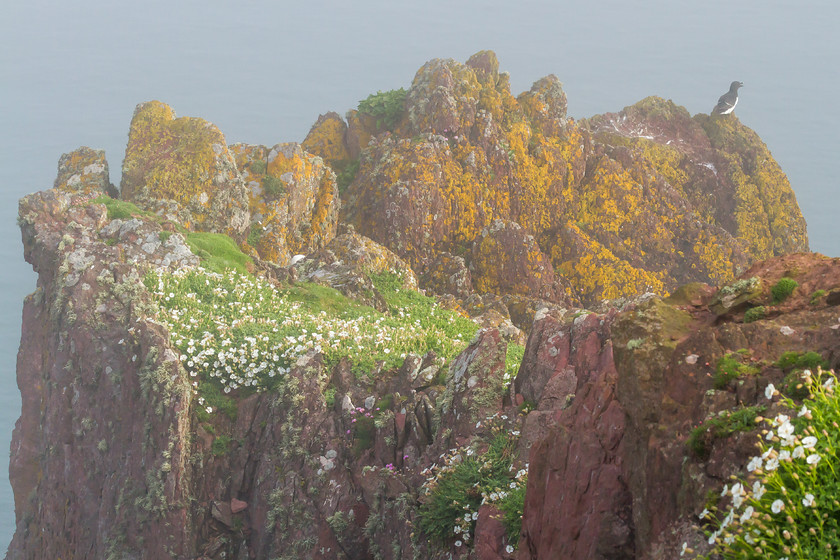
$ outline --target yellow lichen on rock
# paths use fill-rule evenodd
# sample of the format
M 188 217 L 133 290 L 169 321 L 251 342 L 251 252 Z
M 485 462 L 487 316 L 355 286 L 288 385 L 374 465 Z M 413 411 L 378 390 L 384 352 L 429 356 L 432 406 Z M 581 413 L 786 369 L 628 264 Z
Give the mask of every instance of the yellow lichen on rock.
M 175 118 L 175 112 L 168 106 L 156 100 L 138 105 L 132 119 L 123 167 L 121 186 L 121 197 L 153 211 L 170 214 L 188 228 L 239 235 L 248 227 L 247 200 L 244 186 L 225 142 L 224 136 L 213 124 L 198 118 Z
M 284 266 L 295 253 L 307 254 L 323 247 L 334 237 L 340 203 L 334 175 L 321 158 L 307 153 L 296 143 L 278 144 L 271 148 L 236 143 L 231 149 L 248 187 L 249 201 L 252 223 L 248 243 L 261 258 Z

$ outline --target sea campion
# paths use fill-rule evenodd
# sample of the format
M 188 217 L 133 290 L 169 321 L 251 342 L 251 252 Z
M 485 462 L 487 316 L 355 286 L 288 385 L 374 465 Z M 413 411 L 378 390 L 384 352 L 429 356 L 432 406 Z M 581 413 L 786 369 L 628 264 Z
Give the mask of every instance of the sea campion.
M 818 369 L 815 375 L 809 369 L 801 373 L 802 381 L 808 388 L 811 396 L 800 405 L 789 399 L 782 400 L 792 412 L 766 419 L 766 432 L 760 441 L 760 454 L 750 459 L 746 465 L 747 477 L 723 488 L 722 495 L 727 505 L 719 510 L 711 512 L 705 509 L 700 518 L 712 523 L 707 542 L 713 546 L 710 554 L 730 558 L 748 559 L 785 558 L 822 558 L 835 557 L 840 549 L 840 486 L 837 475 L 840 410 L 840 399 L 835 391 L 836 379 L 833 372 L 824 372 Z M 767 396 L 771 398 L 778 393 L 770 389 Z

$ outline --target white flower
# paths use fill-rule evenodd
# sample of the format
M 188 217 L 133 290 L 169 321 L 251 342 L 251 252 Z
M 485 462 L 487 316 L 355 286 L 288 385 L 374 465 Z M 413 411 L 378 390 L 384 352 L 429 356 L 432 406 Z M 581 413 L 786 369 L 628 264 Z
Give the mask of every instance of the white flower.
M 709 510 L 704 508 L 704 510 L 698 515 L 699 519 L 703 519 L 710 514 Z
M 813 436 L 808 436 L 802 439 L 802 446 L 805 448 L 809 449 L 814 447 L 815 446 L 817 442 L 817 438 Z
M 721 493 L 721 497 L 725 496 L 728 492 L 728 485 L 725 484 Z
M 795 448 L 791 456 L 795 459 L 799 458 L 804 456 L 804 450 L 803 446 L 800 445 Z
M 684 542 L 682 545 L 680 554 L 681 558 L 685 554 L 688 544 L 687 546 L 687 542 Z
M 779 456 L 778 458 L 780 462 L 785 461 L 790 458 L 791 454 L 790 450 L 784 449 L 779 452 Z
M 768 430 L 768 432 L 765 438 L 768 441 L 772 440 L 775 434 L 774 434 L 773 430 Z
M 733 495 L 733 504 L 734 508 L 738 508 L 742 505 L 743 501 L 743 497 L 739 494 L 735 495 Z
M 780 333 L 783 335 L 788 336 L 794 333 L 795 331 L 791 328 L 788 326 L 782 326 L 780 329 Z
M 809 413 L 809 411 L 806 405 L 803 405 L 798 414 L 798 417 L 800 417 L 804 416 Z
M 765 488 L 763 486 L 760 481 L 755 481 L 752 488 L 753 492 L 753 496 L 755 500 L 759 500 L 763 496 L 765 492 Z
M 780 513 L 784 508 L 784 503 L 782 500 L 778 499 L 771 504 L 771 511 L 774 513 Z
M 805 497 L 802 501 L 803 505 L 807 507 L 813 507 L 815 504 L 814 495 L 809 493 L 807 493 Z
M 772 400 L 776 390 L 773 384 L 769 383 L 765 389 L 765 396 L 768 400 Z
M 461 547 L 463 544 L 461 540 L 456 540 L 454 544 L 455 544 L 456 547 Z
M 713 545 L 719 535 L 720 534 L 716 531 L 710 535 L 708 539 L 708 543 L 709 545 Z
M 212 413 L 213 410 L 212 407 L 208 406 L 206 408 L 206 412 L 208 413 Z
M 752 472 L 758 468 L 760 468 L 762 464 L 762 461 L 760 457 L 753 457 L 747 465 L 747 468 L 748 472 Z
M 754 512 L 754 508 L 752 506 L 748 506 L 744 511 L 740 518 L 740 522 L 743 524 L 747 522 L 752 516 Z
M 784 439 L 789 437 L 793 434 L 795 429 L 793 425 L 789 422 L 784 422 L 778 429 L 778 434 L 780 438 Z
M 768 459 L 765 465 L 765 469 L 768 471 L 772 471 L 779 467 L 779 460 L 775 457 Z
M 821 457 L 817 454 L 812 454 L 807 457 L 806 462 L 809 464 L 814 465 L 816 464 L 820 461 Z
M 830 377 L 823 383 L 823 387 L 827 390 L 832 390 L 834 386 L 836 380 L 832 377 Z
M 515 549 L 514 548 L 512 545 L 508 544 L 505 549 L 508 554 L 509 554 L 513 553 Z

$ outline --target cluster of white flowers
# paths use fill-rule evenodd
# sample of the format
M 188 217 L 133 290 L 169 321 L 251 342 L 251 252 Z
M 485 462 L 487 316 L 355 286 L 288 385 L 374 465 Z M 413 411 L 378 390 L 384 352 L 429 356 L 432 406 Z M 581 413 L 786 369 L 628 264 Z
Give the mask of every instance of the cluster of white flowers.
M 416 350 L 419 341 L 429 337 L 440 339 L 439 333 L 425 330 L 417 319 L 412 321 L 409 313 L 401 310 L 392 317 L 373 312 L 359 316 L 344 317 L 324 311 L 314 314 L 300 302 L 293 301 L 264 280 L 231 272 L 223 275 L 200 269 L 184 268 L 173 273 L 163 270 L 157 271 L 156 285 L 151 289 L 161 307 L 156 319 L 172 333 L 172 341 L 181 353 L 181 362 L 193 380 L 193 386 L 198 388 L 200 380 L 218 382 L 225 394 L 240 388 L 263 391 L 273 378 L 285 375 L 300 358 L 310 353 L 369 357 L 375 356 L 394 361 L 393 366 L 407 354 L 404 350 Z M 467 345 L 459 336 L 450 341 L 456 351 Z

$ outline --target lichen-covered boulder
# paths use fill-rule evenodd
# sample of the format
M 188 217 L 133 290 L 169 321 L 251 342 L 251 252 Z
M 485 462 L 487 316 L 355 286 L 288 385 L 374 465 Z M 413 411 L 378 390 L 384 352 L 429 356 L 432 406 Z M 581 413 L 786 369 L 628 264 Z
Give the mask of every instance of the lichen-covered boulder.
M 54 188 L 68 192 L 81 193 L 94 197 L 104 194 L 113 197 L 117 196 L 117 191 L 110 181 L 108 166 L 104 150 L 96 150 L 86 147 L 81 147 L 73 151 L 62 155 L 58 164 L 58 174 L 54 184 Z
M 555 281 L 554 268 L 540 249 L 533 236 L 528 234 L 516 221 L 495 220 L 488 228 L 484 228 L 472 247 L 471 269 L 475 286 L 479 292 L 489 292 L 522 295 L 541 298 L 551 301 L 559 301 L 566 295 Z
M 307 152 L 320 157 L 328 162 L 349 160 L 351 156 L 346 146 L 345 137 L 347 133 L 347 125 L 337 113 L 329 112 L 320 116 L 312 127 L 301 145 L 303 149 Z
M 441 252 L 425 267 L 425 271 L 420 280 L 421 286 L 438 294 L 450 294 L 462 300 L 470 297 L 473 292 L 471 275 L 464 258 L 447 252 Z
M 361 123 L 365 115 L 354 115 L 348 130 L 364 130 L 359 170 L 346 192 L 345 216 L 358 230 L 407 259 L 419 274 L 425 275 L 440 254 L 473 255 L 475 239 L 497 219 L 518 223 L 533 238 L 558 275 L 565 277 L 585 304 L 652 291 L 663 294 L 687 282 L 727 283 L 754 259 L 807 248 L 803 219 L 785 177 L 756 135 L 732 119 L 692 118 L 683 107 L 653 96 L 619 112 L 596 116 L 579 124 L 566 116 L 566 97 L 556 76 L 544 77 L 516 99 L 510 93 L 509 82 L 492 53 L 482 51 L 463 64 L 450 60 L 432 60 L 420 69 L 406 95 L 404 117 L 387 132 Z M 488 278 L 489 283 L 499 285 L 499 278 Z
M 248 200 L 245 188 L 223 135 L 215 125 L 199 118 L 176 117 L 173 109 L 157 100 L 137 105 L 131 124 L 122 172 L 121 197 L 144 208 L 171 216 L 190 229 L 229 234 L 240 238 L 249 226 Z
M 285 266 L 294 254 L 308 254 L 325 246 L 335 235 L 340 202 L 334 174 L 320 157 L 309 154 L 296 143 L 284 143 L 269 147 L 256 145 L 236 144 L 230 147 L 247 186 L 251 220 L 248 243 L 262 259 Z

